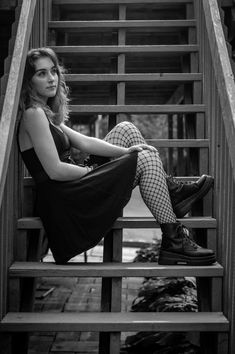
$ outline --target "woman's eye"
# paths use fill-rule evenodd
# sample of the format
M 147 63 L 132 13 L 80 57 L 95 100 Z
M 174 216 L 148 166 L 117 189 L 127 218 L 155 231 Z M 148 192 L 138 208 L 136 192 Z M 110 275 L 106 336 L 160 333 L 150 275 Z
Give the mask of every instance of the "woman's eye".
M 42 71 L 37 74 L 41 77 L 45 76 L 45 72 Z
M 52 75 L 56 75 L 57 73 L 57 69 L 55 68 L 53 68 L 51 72 L 52 72 Z

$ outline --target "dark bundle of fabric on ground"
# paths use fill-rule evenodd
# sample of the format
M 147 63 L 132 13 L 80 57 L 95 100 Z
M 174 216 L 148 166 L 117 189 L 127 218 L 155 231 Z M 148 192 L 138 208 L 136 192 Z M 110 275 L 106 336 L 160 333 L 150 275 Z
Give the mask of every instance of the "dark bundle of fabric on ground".
M 158 277 L 151 277 L 144 280 L 137 296 L 132 305 L 131 311 L 140 312 L 194 312 L 198 311 L 198 307 L 196 283 L 194 278 Z M 172 332 L 140 332 L 127 338 L 121 352 L 123 354 L 147 354 L 201 354 L 200 347 L 192 343 L 192 334 Z M 134 262 L 157 262 L 159 253 L 160 243 L 157 243 L 147 248 L 137 251 L 137 255 Z
M 131 336 L 127 338 L 125 347 L 122 348 L 121 354 L 175 354 L 202 354 L 199 348 L 188 340 L 186 334 L 174 332 L 170 333 L 152 332 L 140 332 L 135 335 Z
M 139 292 L 138 297 L 134 301 L 132 305 L 132 311 L 141 312 L 195 312 L 198 310 L 196 288 L 195 282 L 193 278 L 149 278 L 143 282 L 143 284 Z

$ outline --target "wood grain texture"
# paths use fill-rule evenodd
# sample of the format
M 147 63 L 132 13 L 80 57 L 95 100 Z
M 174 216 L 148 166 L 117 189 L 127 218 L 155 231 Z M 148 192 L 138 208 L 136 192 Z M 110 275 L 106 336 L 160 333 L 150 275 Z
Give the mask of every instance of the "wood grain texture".
M 160 227 L 159 225 L 153 217 L 120 217 L 114 222 L 113 228 L 119 229 L 124 228 L 155 228 Z M 180 221 L 187 227 L 198 228 L 216 228 L 217 224 L 215 219 L 211 217 L 186 217 L 182 219 L 177 219 Z M 42 223 L 39 217 L 27 217 L 23 218 L 20 218 L 17 223 L 18 229 L 38 229 L 42 228 Z
M 223 115 L 224 123 L 231 161 L 233 168 L 233 174 L 235 179 L 235 143 L 234 145 L 235 137 L 235 94 L 234 75 L 232 70 L 222 27 L 218 5 L 216 0 L 203 0 L 203 6 L 205 15 L 208 38 L 212 55 L 212 61 L 214 68 L 214 72 L 216 79 Z
M 109 28 L 107 29 L 114 28 L 142 28 L 151 27 L 155 28 L 167 27 L 167 28 L 171 27 L 175 28 L 192 27 L 196 26 L 196 20 L 147 20 L 149 21 L 141 20 L 122 20 L 114 21 L 116 20 L 110 21 L 105 20 L 103 21 L 48 21 L 48 28 L 59 29 L 69 29 L 74 28 L 72 29 L 89 28 Z
M 124 5 L 131 4 L 137 4 L 139 3 L 144 4 L 153 3 L 153 0 L 54 0 L 53 3 L 55 5 L 62 5 L 81 4 L 126 4 Z M 154 3 L 159 4 L 164 4 L 162 5 L 169 4 L 173 4 L 171 5 L 178 4 L 182 4 L 191 3 L 194 1 L 192 0 L 154 0 Z
M 1 203 L 8 165 L 16 119 L 21 85 L 23 79 L 24 67 L 27 51 L 31 26 L 32 26 L 33 16 L 36 3 L 36 0 L 24 0 L 22 5 L 18 28 L 16 36 L 15 44 L 6 91 L 2 111 L 0 123 L 1 138 L 0 143 L 0 206 Z
M 85 82 L 140 82 L 144 81 L 149 82 L 149 81 L 164 82 L 175 82 L 179 83 L 184 82 L 191 82 L 198 81 L 202 80 L 202 73 L 156 73 L 134 74 L 124 74 L 118 73 L 120 74 L 65 74 L 65 79 L 67 83 L 74 82 L 78 83 Z
M 111 313 L 103 312 L 102 316 L 97 313 L 8 313 L 0 324 L 0 331 L 21 331 L 19 332 L 29 331 L 98 331 L 102 328 L 102 332 L 118 331 L 162 331 L 160 332 L 171 331 L 175 332 L 182 331 L 187 331 L 224 332 L 228 330 L 229 326 L 228 321 L 221 312 L 217 313 L 155 313 L 145 313 L 141 312 L 135 313 Z
M 115 262 L 95 263 L 69 263 L 65 265 L 58 265 L 54 263 L 44 262 L 14 262 L 11 266 L 9 270 L 10 277 L 14 278 L 17 277 L 67 277 L 65 276 L 74 277 L 149 277 L 186 276 L 209 277 L 223 277 L 223 267 L 217 263 L 213 265 L 209 266 L 163 266 L 156 263 L 140 263 L 136 262 L 132 263 L 119 263 Z
M 90 54 L 105 54 L 134 53 L 164 53 L 176 55 L 178 53 L 184 53 L 197 52 L 199 48 L 198 49 L 198 45 L 134 45 L 120 45 L 116 46 L 114 45 L 104 46 L 106 45 L 95 46 L 89 45 L 91 46 L 53 46 L 51 47 L 56 53 L 61 54 Z
M 205 105 L 201 104 L 193 105 L 70 105 L 69 107 L 72 112 L 77 113 L 135 113 L 174 113 L 172 114 L 179 113 L 190 113 L 205 112 Z

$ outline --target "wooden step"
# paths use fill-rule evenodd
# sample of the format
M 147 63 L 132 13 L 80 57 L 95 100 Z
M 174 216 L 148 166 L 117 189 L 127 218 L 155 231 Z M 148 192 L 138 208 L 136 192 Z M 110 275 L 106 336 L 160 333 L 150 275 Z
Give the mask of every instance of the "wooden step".
M 92 55 L 93 54 L 118 54 L 149 53 L 186 54 L 187 53 L 198 52 L 199 48 L 198 45 L 121 45 L 117 46 L 113 45 L 108 45 L 104 46 L 100 46 L 50 46 L 54 51 L 59 54 L 88 54 Z
M 129 229 L 154 228 L 152 229 L 159 228 L 159 225 L 153 217 L 119 217 L 115 222 L 113 226 L 114 229 L 123 229 L 121 228 Z M 192 228 L 208 228 L 212 229 L 217 227 L 216 219 L 210 217 L 186 217 L 182 219 L 177 219 L 181 222 L 187 227 Z M 31 229 L 40 229 L 43 227 L 41 221 L 39 217 L 26 217 L 18 219 L 17 226 L 18 229 L 30 230 Z
M 202 104 L 196 104 L 192 105 L 187 105 L 69 105 L 71 112 L 78 113 L 84 113 L 82 114 L 89 113 L 104 114 L 113 113 L 149 113 L 164 114 L 189 113 L 205 113 L 205 106 Z
M 198 81 L 202 81 L 202 73 L 147 73 L 145 74 L 66 74 L 65 77 L 66 82 L 70 83 L 73 82 L 77 83 L 92 82 L 151 82 L 172 82 L 181 83 Z
M 188 148 L 192 147 L 197 148 L 208 148 L 209 146 L 209 140 L 207 139 L 146 139 L 146 142 L 150 145 L 154 146 L 158 148 L 162 147 L 167 148 L 173 148 L 171 147 L 180 148 Z
M 199 176 L 177 176 L 179 177 L 174 177 L 176 180 L 181 181 L 185 183 L 189 183 L 196 182 L 199 178 Z M 35 183 L 32 177 L 28 176 L 30 177 L 24 177 L 24 179 L 23 183 L 25 187 L 34 187 L 35 185 Z M 147 139 L 147 141 L 151 142 L 152 139 Z
M 171 28 L 175 29 L 176 28 L 187 28 L 196 26 L 196 20 L 147 20 L 149 21 L 141 20 L 120 20 L 106 21 L 108 20 L 100 21 L 96 21 L 49 21 L 47 26 L 51 29 L 73 29 L 96 28 L 94 29 L 103 28 L 114 29 L 122 28 L 126 29 L 131 28 L 162 28 L 166 27 L 167 29 Z
M 165 313 L 161 312 L 155 313 L 150 312 L 146 313 L 141 312 L 119 313 L 121 312 L 111 313 L 104 312 L 68 313 L 8 313 L 0 323 L 0 332 L 31 332 L 36 331 L 45 332 L 56 331 L 60 332 L 75 331 L 99 332 L 102 328 L 102 332 L 125 332 L 132 331 L 136 332 L 141 331 L 159 331 L 163 332 L 168 331 L 178 332 L 182 331 L 189 332 L 193 331 L 204 332 L 227 332 L 229 329 L 229 323 L 225 316 L 220 312 L 211 313 L 207 312 L 169 313 Z
M 87 263 L 69 263 L 65 265 L 58 265 L 54 263 L 46 262 L 14 262 L 9 269 L 9 273 L 10 277 L 90 277 L 165 277 L 172 277 L 176 276 L 185 277 L 223 277 L 223 267 L 217 263 L 209 266 L 163 266 L 156 263 Z
M 93 4 L 143 4 L 164 4 L 162 5 L 169 4 L 173 4 L 171 5 L 178 4 L 184 4 L 191 3 L 194 1 L 192 0 L 54 0 L 52 1 L 54 5 L 65 5 L 88 4 L 86 5 Z
M 233 7 L 234 5 L 234 0 L 220 0 L 221 6 L 224 7 Z

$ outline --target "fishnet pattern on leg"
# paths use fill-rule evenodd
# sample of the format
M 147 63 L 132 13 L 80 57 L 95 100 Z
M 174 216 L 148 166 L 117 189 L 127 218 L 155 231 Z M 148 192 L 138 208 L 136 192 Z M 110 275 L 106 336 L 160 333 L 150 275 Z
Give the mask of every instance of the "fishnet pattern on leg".
M 133 189 L 138 183 L 141 195 L 145 203 L 155 218 L 160 224 L 165 223 L 176 223 L 176 217 L 173 211 L 168 189 L 161 160 L 157 152 L 152 152 L 148 150 L 144 150 L 140 152 L 139 151 L 138 156 L 136 174 Z
M 167 223 L 176 222 L 176 217 L 173 211 L 166 182 L 166 175 L 160 158 L 158 152 L 151 152 L 148 150 L 144 150 L 138 153 L 138 156 L 136 172 L 133 188 L 139 185 L 141 195 L 145 203 L 155 218 L 160 223 Z M 106 135 L 105 140 L 115 145 L 129 148 L 128 147 L 139 144 L 147 144 L 140 132 L 139 129 L 129 122 L 120 122 Z
M 138 128 L 132 123 L 127 121 L 123 121 L 115 126 L 106 136 L 104 140 L 115 145 L 128 148 L 134 145 L 143 144 L 147 144 L 144 138 Z M 164 176 L 166 177 L 167 176 L 165 170 L 162 168 Z
M 123 121 L 115 126 L 106 136 L 104 140 L 115 145 L 128 148 L 134 145 L 141 144 L 146 144 L 146 142 L 139 130 L 135 125 L 130 122 L 126 121 Z

